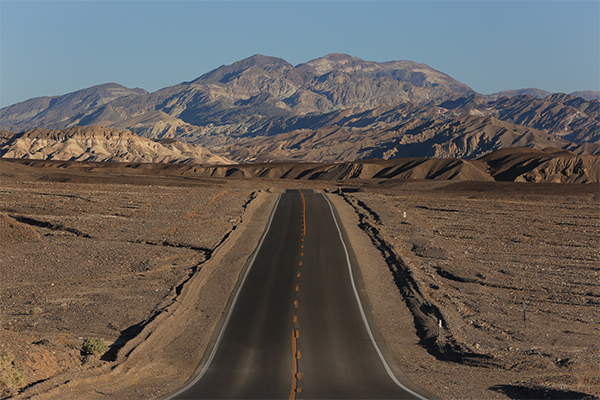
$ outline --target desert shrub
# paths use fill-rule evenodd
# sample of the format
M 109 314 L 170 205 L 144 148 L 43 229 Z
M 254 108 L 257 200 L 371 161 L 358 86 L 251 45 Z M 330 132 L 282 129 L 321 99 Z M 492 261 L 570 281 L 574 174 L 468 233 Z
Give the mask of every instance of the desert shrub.
M 4 387 L 12 389 L 18 389 L 24 386 L 23 377 L 21 373 L 14 364 L 14 360 L 12 355 L 8 351 L 4 350 L 5 351 L 0 352 L 0 387 Z
M 43 313 L 43 309 L 39 307 L 33 307 L 33 308 L 29 310 L 29 314 L 36 315 L 34 314 L 39 314 Z
M 83 343 L 81 351 L 84 354 L 88 355 L 97 353 L 98 354 L 103 354 L 108 348 L 103 339 L 99 338 L 86 338 Z

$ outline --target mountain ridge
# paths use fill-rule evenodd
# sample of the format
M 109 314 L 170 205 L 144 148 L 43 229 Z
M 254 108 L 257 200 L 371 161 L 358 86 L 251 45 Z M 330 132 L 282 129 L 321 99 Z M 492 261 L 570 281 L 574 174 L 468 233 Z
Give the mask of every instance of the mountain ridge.
M 299 115 L 315 112 L 329 112 L 337 109 L 394 104 L 409 100 L 419 104 L 454 96 L 456 92 L 466 94 L 475 93 L 471 89 L 450 77 L 423 64 L 418 64 L 411 61 L 399 61 L 380 63 L 365 61 L 351 56 L 336 54 L 313 60 L 295 67 L 280 58 L 256 55 L 229 65 L 222 66 L 191 81 L 164 88 L 152 93 L 131 90 L 134 97 L 123 101 L 123 96 L 104 101 L 95 108 L 77 106 L 69 114 L 49 103 L 45 109 L 26 110 L 37 99 L 32 99 L 0 110 L 0 122 L 2 129 L 19 130 L 42 126 L 47 128 L 60 129 L 75 125 L 90 124 L 109 126 L 113 123 L 119 123 L 145 112 L 161 111 L 195 125 L 209 123 L 224 125 L 222 115 L 233 109 L 240 100 L 246 100 L 267 92 L 273 96 L 265 100 L 280 114 Z M 326 74 L 318 74 L 309 71 L 308 65 L 320 62 L 327 63 L 341 58 L 352 59 L 353 68 L 328 70 Z M 65 103 L 78 91 L 58 98 Z M 377 69 L 377 84 L 373 85 L 371 71 Z M 82 91 L 99 91 L 104 85 L 99 85 Z M 108 113 L 112 118 L 98 119 L 102 112 Z M 435 82 L 446 82 L 445 86 Z M 432 83 L 428 79 L 437 81 Z
M 126 129 L 138 135 L 152 139 L 168 138 L 200 144 L 224 155 L 242 153 L 240 149 L 252 142 L 282 142 L 278 135 L 298 135 L 304 130 L 315 131 L 344 127 L 348 141 L 356 129 L 368 132 L 367 137 L 386 136 L 397 126 L 411 124 L 426 130 L 426 124 L 417 121 L 440 121 L 437 126 L 446 126 L 447 131 L 436 131 L 435 147 L 441 156 L 480 157 L 481 151 L 474 149 L 465 153 L 452 144 L 452 121 L 469 125 L 472 121 L 462 116 L 491 117 L 501 121 L 531 129 L 537 132 L 527 143 L 533 147 L 541 132 L 552 136 L 553 145 L 582 152 L 595 151 L 600 143 L 600 102 L 562 94 L 553 94 L 543 97 L 547 92 L 534 89 L 501 92 L 496 96 L 481 95 L 451 77 L 424 64 L 408 61 L 371 62 L 340 53 L 333 53 L 294 66 L 283 59 L 257 54 L 229 65 L 223 65 L 192 80 L 149 93 L 141 89 L 129 89 L 117 84 L 98 85 L 62 96 L 32 99 L 0 110 L 1 129 L 18 131 L 34 128 L 63 129 L 75 126 L 100 126 L 116 129 Z M 397 155 L 416 150 L 415 156 L 431 156 L 431 138 L 422 135 L 409 135 L 414 141 L 419 136 L 423 143 L 407 143 L 408 137 L 396 139 L 405 149 L 396 148 Z M 513 143 L 509 133 L 520 130 L 511 126 L 505 132 L 508 136 L 496 143 Z M 499 123 L 488 119 L 491 128 Z M 481 145 L 489 152 L 495 147 Z M 355 149 L 351 154 L 357 155 L 361 149 Z M 290 154 L 281 158 L 296 158 Z
M 425 180 L 448 181 L 487 181 L 584 184 L 600 182 L 600 156 L 586 155 L 582 156 L 554 148 L 539 150 L 527 148 L 505 148 L 491 153 L 476 160 L 440 158 L 422 158 L 416 157 L 385 160 L 376 160 L 372 159 L 340 163 L 283 162 L 224 165 L 156 164 L 133 162 L 111 162 L 69 161 L 5 159 L 3 172 L 9 175 L 20 174 L 25 168 L 29 170 L 29 177 L 35 168 L 43 171 L 40 180 L 55 179 L 65 181 L 78 178 L 67 171 L 83 171 L 96 177 L 100 176 L 111 177 L 127 174 L 140 174 L 185 179 L 224 178 L 247 179 L 272 179 L 360 182 L 368 181 L 389 184 L 400 181 L 421 181 Z
M 226 158 L 212 153 L 208 150 L 200 146 L 171 139 L 156 141 L 138 136 L 127 130 L 118 130 L 102 127 L 73 127 L 62 130 L 52 130 L 36 128 L 19 133 L 0 131 L 0 158 L 18 158 L 44 160 L 84 161 L 99 161 L 171 163 L 215 164 L 231 164 L 232 162 Z

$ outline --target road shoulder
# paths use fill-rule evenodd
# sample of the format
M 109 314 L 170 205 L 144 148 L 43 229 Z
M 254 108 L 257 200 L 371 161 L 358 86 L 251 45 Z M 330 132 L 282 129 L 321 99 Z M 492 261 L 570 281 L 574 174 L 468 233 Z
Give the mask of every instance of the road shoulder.
M 363 299 L 363 305 L 372 312 L 372 316 L 369 320 L 370 324 L 374 322 L 395 364 L 390 366 L 401 383 L 409 388 L 429 398 L 436 398 L 435 394 L 428 392 L 426 387 L 420 388 L 413 383 L 413 377 L 405 372 L 414 369 L 415 364 L 423 364 L 427 363 L 428 353 L 419 345 L 420 340 L 415 329 L 412 314 L 403 299 L 394 282 L 394 278 L 381 253 L 373 244 L 369 237 L 360 229 L 358 216 L 353 208 L 338 195 L 327 195 L 334 206 L 344 230 L 345 238 L 350 242 L 351 250 L 351 258 L 355 259 L 359 270 L 358 281 L 357 285 L 362 299 L 367 296 L 367 305 Z

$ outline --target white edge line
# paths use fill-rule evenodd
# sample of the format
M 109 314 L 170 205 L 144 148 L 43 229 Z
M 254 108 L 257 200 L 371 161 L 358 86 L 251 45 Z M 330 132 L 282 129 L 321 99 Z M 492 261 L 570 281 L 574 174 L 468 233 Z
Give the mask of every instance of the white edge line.
M 282 194 L 279 194 L 278 199 L 273 209 L 266 229 L 257 248 L 252 257 L 249 265 L 244 275 L 233 300 L 226 318 L 219 335 L 208 360 L 199 375 L 190 383 L 174 394 L 166 398 L 166 400 L 170 400 L 191 388 L 194 385 L 201 379 L 208 369 L 213 360 L 224 335 L 227 326 L 231 317 L 232 312 L 240 294 L 241 290 L 258 254 L 267 235 L 271 227 L 272 222 Z
M 373 335 L 365 314 L 355 283 L 352 271 L 351 264 L 347 247 L 343 239 L 341 231 L 333 210 L 333 206 L 328 198 L 325 194 L 322 194 L 328 203 L 342 244 L 345 252 L 347 264 L 352 285 L 363 321 L 372 343 L 378 354 L 390 378 L 401 388 L 422 400 L 428 400 L 428 399 L 411 390 L 398 381 L 396 377 L 387 363 L 376 342 Z

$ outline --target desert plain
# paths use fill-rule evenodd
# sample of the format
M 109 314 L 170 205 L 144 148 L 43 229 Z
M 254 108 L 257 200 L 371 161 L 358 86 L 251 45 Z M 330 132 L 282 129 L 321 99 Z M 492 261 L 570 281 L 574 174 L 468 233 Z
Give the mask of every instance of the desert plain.
M 600 281 L 598 208 L 600 191 L 597 183 L 581 184 L 373 179 L 319 180 L 179 176 L 176 171 L 154 174 L 128 168 L 112 168 L 109 172 L 87 171 L 86 167 L 46 168 L 4 161 L 0 170 L 1 271 L 0 346 L 3 374 L 10 375 L 12 384 L 2 388 L 2 398 L 145 399 L 165 397 L 191 377 L 220 319 L 238 277 L 264 229 L 278 194 L 285 189 L 309 188 L 326 193 L 334 203 L 358 261 L 374 317 L 398 365 L 415 384 L 442 399 L 590 399 L 600 397 L 599 328 Z M 88 337 L 102 338 L 110 347 L 105 354 L 83 354 L 82 343 Z

